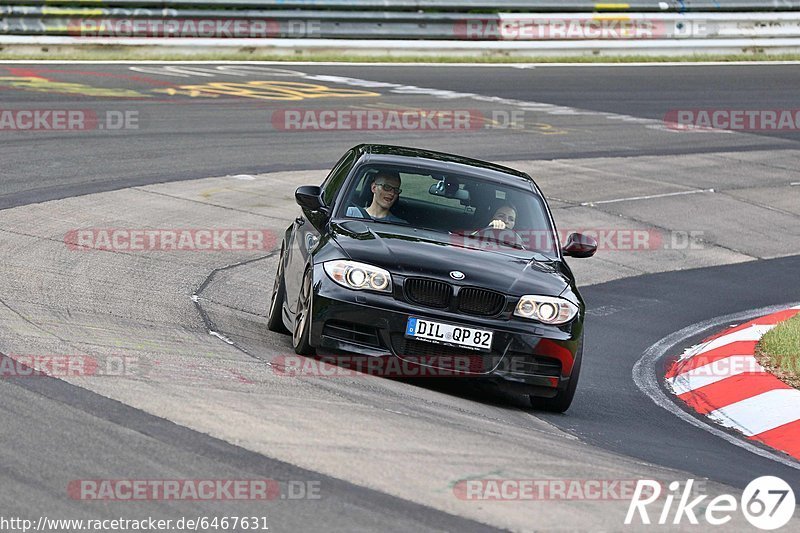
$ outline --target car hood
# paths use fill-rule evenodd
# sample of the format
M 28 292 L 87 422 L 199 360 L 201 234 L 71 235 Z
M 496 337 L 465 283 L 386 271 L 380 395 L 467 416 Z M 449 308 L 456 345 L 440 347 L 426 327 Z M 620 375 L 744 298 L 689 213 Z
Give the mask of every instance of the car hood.
M 350 259 L 380 267 L 404 276 L 419 276 L 452 281 L 451 271 L 461 271 L 466 277 L 458 284 L 488 288 L 512 295 L 533 294 L 556 296 L 562 293 L 569 285 L 569 279 L 558 269 L 555 261 L 538 261 L 531 259 L 532 253 L 505 248 L 486 250 L 464 246 L 465 237 L 451 236 L 419 228 L 381 223 L 348 220 L 331 223 L 331 233 L 334 239 Z

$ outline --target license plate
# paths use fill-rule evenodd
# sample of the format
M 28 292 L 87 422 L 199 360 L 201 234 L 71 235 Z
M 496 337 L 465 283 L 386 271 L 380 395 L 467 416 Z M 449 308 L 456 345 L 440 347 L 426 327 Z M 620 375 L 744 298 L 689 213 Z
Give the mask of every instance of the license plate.
M 431 321 L 410 316 L 408 320 L 405 336 L 438 343 L 455 345 L 481 351 L 490 351 L 494 332 L 485 330 Z

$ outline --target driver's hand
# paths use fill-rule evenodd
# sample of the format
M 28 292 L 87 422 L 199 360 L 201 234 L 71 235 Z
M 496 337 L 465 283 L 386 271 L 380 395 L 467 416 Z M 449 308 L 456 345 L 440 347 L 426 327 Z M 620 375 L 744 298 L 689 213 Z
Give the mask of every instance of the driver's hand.
M 493 229 L 497 229 L 501 230 L 506 229 L 506 223 L 498 219 L 494 219 L 489 223 L 488 227 Z

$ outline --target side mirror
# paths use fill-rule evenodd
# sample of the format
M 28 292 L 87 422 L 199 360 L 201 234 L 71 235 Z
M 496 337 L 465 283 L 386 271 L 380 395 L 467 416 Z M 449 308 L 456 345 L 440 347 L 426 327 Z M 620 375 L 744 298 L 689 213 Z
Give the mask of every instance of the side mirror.
M 302 186 L 297 189 L 295 193 L 295 198 L 298 205 L 305 209 L 312 211 L 318 211 L 325 207 L 322 201 L 322 189 L 318 186 L 312 186 Z
M 563 255 L 579 258 L 585 258 L 593 256 L 597 250 L 597 243 L 596 239 L 590 236 L 579 233 L 572 233 L 567 238 L 566 243 L 562 249 Z

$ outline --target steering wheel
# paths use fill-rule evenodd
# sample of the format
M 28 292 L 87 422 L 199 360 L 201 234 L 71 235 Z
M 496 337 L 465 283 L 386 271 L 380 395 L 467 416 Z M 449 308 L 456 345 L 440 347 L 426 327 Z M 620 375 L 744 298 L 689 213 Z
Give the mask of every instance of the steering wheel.
M 502 243 L 507 244 L 513 247 L 517 247 L 525 249 L 525 242 L 521 236 L 514 229 L 496 229 L 490 226 L 489 226 L 472 233 L 472 236 L 482 239 L 489 237 Z

